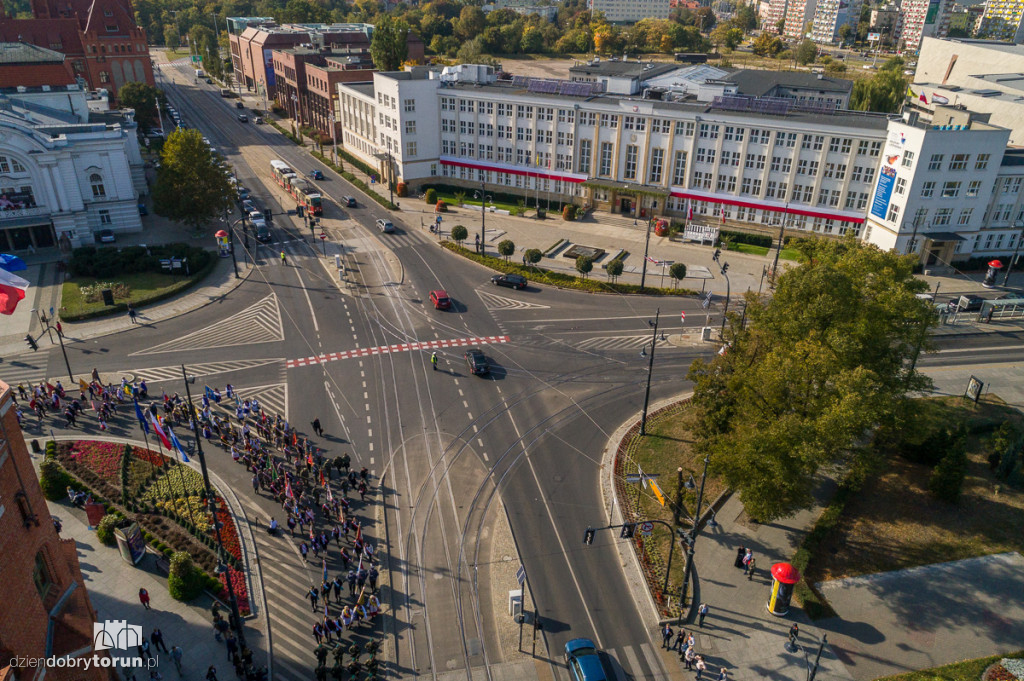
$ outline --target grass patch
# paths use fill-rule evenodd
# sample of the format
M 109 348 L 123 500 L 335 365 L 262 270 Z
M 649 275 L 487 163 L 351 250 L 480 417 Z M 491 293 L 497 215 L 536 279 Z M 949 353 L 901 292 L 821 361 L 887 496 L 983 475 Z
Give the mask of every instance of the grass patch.
M 810 580 L 821 581 L 1012 551 L 1024 551 L 1024 490 L 1012 488 L 994 476 L 988 465 L 986 441 L 994 427 L 1009 419 L 1022 422 L 1024 415 L 989 394 L 975 408 L 960 397 L 929 398 L 917 401 L 914 419 L 930 429 L 966 421 L 969 432 L 967 453 L 969 465 L 960 503 L 954 506 L 937 500 L 927 491 L 932 468 L 924 464 L 913 463 L 895 455 L 888 456 L 882 471 L 868 479 L 859 493 L 851 498 L 835 532 L 809 566 Z
M 393 203 L 388 199 L 379 194 L 370 188 L 365 182 L 348 171 L 344 171 L 341 167 L 335 165 L 324 155 L 313 150 L 311 154 L 320 161 L 339 174 L 347 181 L 358 188 L 363 192 L 382 206 L 390 210 L 397 210 L 398 206 Z
M 91 277 L 76 277 L 65 281 L 62 288 L 62 297 L 61 318 L 66 321 L 76 321 L 123 312 L 127 310 L 127 303 L 131 302 L 137 307 L 162 300 L 186 290 L 204 278 L 217 262 L 215 257 L 209 266 L 189 276 L 185 276 L 160 273 L 135 273 L 118 276 L 114 281 L 128 285 L 129 295 L 125 297 L 115 297 L 115 306 L 105 306 L 102 300 L 88 303 L 84 300 L 79 287 L 93 285 L 99 280 Z
M 637 464 L 646 472 L 661 474 L 656 482 L 669 501 L 663 508 L 650 490 L 636 484 L 626 486 L 626 495 L 619 500 L 627 504 L 633 518 L 658 519 L 671 524 L 673 520 L 672 506 L 675 502 L 678 486 L 677 468 L 681 467 L 683 484 L 681 506 L 685 513 L 681 517 L 681 527 L 689 530 L 696 505 L 704 459 L 693 449 L 692 421 L 693 413 L 688 400 L 655 414 L 648 419 L 646 427 L 647 435 L 642 437 L 636 430 L 626 446 L 629 459 L 616 474 L 635 473 Z M 656 523 L 654 533 L 643 541 L 649 559 L 660 571 L 662 581 L 669 556 L 671 537 L 667 528 Z M 669 577 L 669 593 L 678 593 L 685 571 L 685 561 L 678 545 L 674 554 Z M 709 471 L 704 491 L 702 514 L 726 488 L 725 483 Z M 689 490 L 684 486 L 691 475 L 697 483 L 697 489 Z
M 772 249 L 766 247 L 740 243 L 729 243 L 728 251 L 735 251 L 748 254 L 766 256 Z M 796 261 L 799 256 L 798 251 L 788 248 L 783 248 L 780 254 L 780 259 Z
M 935 668 L 884 677 L 881 677 L 875 681 L 977 681 L 981 678 L 981 674 L 991 665 L 1004 658 L 1017 659 L 1024 659 L 1024 650 L 1019 652 L 966 660 Z
M 500 257 L 478 254 L 452 241 L 441 242 L 442 247 L 499 272 L 520 274 L 535 283 L 558 287 L 597 292 L 628 294 L 641 292 L 641 286 L 632 284 L 613 283 L 595 278 L 587 279 L 538 267 L 524 265 L 506 261 Z M 643 289 L 643 294 L 672 296 L 695 295 L 698 292 L 688 289 L 671 289 L 648 286 Z
M 517 211 L 518 205 L 497 201 L 488 201 L 488 206 L 492 206 L 499 210 L 506 210 L 510 212 Z M 437 191 L 437 198 L 446 202 L 454 206 L 458 205 L 454 193 Z M 481 201 L 472 198 L 472 194 L 468 194 L 463 203 L 464 206 L 481 206 Z

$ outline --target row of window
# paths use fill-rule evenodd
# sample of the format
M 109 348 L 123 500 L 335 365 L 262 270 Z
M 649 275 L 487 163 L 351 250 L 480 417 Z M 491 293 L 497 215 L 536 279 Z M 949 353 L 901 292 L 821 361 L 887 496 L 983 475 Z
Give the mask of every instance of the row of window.
M 389 95 L 378 91 L 377 96 L 378 103 L 390 109 L 397 110 L 398 106 L 397 98 L 392 97 Z M 403 100 L 403 108 L 405 112 L 415 112 L 415 99 L 411 98 L 407 98 Z

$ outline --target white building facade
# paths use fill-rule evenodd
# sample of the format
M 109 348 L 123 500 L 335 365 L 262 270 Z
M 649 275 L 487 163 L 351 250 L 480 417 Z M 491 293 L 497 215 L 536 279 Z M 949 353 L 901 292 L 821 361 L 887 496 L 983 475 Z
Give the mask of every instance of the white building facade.
M 818 0 L 812 24 L 811 38 L 815 43 L 832 44 L 838 43 L 840 39 L 839 30 L 844 24 L 849 25 L 852 30 L 851 34 L 855 34 L 861 10 L 861 3 L 857 0 Z
M 602 12 L 607 20 L 612 23 L 635 23 L 645 18 L 668 19 L 671 9 L 670 0 L 588 0 L 588 8 L 593 12 Z
M 107 228 L 117 232 L 140 232 L 142 226 L 137 206 L 139 196 L 146 188 L 134 122 L 117 114 L 101 117 L 109 122 L 91 122 L 85 92 L 77 85 L 59 86 L 0 88 L 0 251 L 22 251 L 59 245 L 66 247 L 92 243 L 96 232 Z
M 385 173 L 390 152 L 395 179 L 418 188 L 439 184 L 460 186 L 522 196 L 530 204 L 573 202 L 582 207 L 639 217 L 667 216 L 771 234 L 780 231 L 837 236 L 850 233 L 885 248 L 907 250 L 910 239 L 924 260 L 947 262 L 981 252 L 1008 252 L 1017 213 L 997 201 L 990 210 L 985 200 L 1001 190 L 995 179 L 1017 175 L 1017 167 L 1004 161 L 1009 131 L 972 120 L 968 130 L 938 130 L 915 120 L 912 125 L 895 116 L 831 110 L 778 98 L 719 97 L 709 103 L 690 98 L 674 101 L 581 92 L 589 84 L 564 81 L 495 81 L 486 66 L 457 78 L 378 73 L 373 84 L 339 85 L 345 147 Z M 952 174 L 966 171 L 961 187 L 928 186 L 913 173 Z M 927 172 L 914 164 L 927 155 Z M 961 202 L 938 210 L 946 198 Z

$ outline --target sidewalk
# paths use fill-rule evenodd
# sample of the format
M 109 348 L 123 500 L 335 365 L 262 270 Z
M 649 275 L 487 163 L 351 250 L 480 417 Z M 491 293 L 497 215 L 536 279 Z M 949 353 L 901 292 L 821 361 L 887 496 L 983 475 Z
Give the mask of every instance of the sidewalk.
M 143 634 L 148 638 L 155 627 L 161 629 L 167 648 L 177 645 L 183 649 L 182 673 L 177 673 L 170 655 L 153 650 L 157 661 L 157 668 L 167 681 L 178 678 L 202 680 L 209 666 L 216 665 L 220 679 L 232 678 L 233 670 L 227 659 L 226 648 L 214 639 L 210 611 L 213 601 L 206 593 L 187 604 L 171 599 L 167 589 L 167 578 L 155 569 L 156 554 L 149 553 L 136 565 L 131 565 L 122 559 L 118 548 L 101 545 L 94 530 L 89 529 L 84 511 L 62 502 L 47 502 L 50 513 L 63 524 L 61 537 L 75 539 L 85 584 L 99 621 L 122 620 L 143 626 Z M 246 643 L 252 649 L 257 667 L 269 664 L 266 646 L 264 604 L 253 596 L 253 607 L 256 617 L 245 620 Z M 146 610 L 138 600 L 138 588 L 145 588 L 151 596 L 151 610 Z M 230 498 L 226 496 L 244 542 L 246 532 Z M 148 671 L 137 669 L 136 680 L 143 681 L 148 677 Z M 38 465 L 43 455 L 33 455 L 34 464 Z M 258 582 L 258 575 L 253 575 L 249 583 Z

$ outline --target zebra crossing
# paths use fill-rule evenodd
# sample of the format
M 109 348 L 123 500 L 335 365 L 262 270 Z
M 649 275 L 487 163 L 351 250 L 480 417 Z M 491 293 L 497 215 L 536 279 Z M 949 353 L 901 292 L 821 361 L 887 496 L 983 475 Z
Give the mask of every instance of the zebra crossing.
M 644 643 L 638 646 L 631 645 L 605 649 L 602 655 L 606 670 L 613 672 L 609 678 L 619 681 L 635 680 L 666 681 L 669 677 L 664 673 L 659 654 L 650 643 Z M 572 676 L 565 665 L 555 663 L 551 668 L 555 681 L 572 681 Z
M 477 290 L 477 294 L 483 303 L 486 309 L 490 311 L 507 310 L 538 309 L 549 309 L 551 306 L 533 302 L 519 300 L 498 295 L 487 291 Z
M 283 419 L 288 420 L 287 383 L 248 387 L 240 386 L 232 386 L 240 399 L 257 399 L 264 411 L 269 415 L 281 415 Z M 235 403 L 224 398 L 221 403 L 210 402 L 211 406 L 221 409 L 230 417 L 235 417 Z M 194 395 L 197 400 L 201 398 L 202 388 L 198 388 L 199 395 Z M 224 386 L 219 385 L 222 394 L 224 393 Z
M 229 317 L 207 327 L 147 349 L 134 352 L 130 356 L 199 350 L 284 341 L 284 336 L 282 319 L 276 295 L 272 293 L 261 300 L 247 308 Z
M 267 359 L 244 360 L 188 364 L 187 369 L 189 374 L 198 377 L 203 377 L 256 368 L 270 364 L 276 364 L 284 362 L 284 358 L 271 358 Z M 118 371 L 116 375 L 132 375 L 138 380 L 144 380 L 149 384 L 156 384 L 177 381 L 182 379 L 182 372 L 180 364 L 170 366 Z
M 15 388 L 20 382 L 27 386 L 31 384 L 37 384 L 46 379 L 49 352 L 13 360 L 6 360 L 0 361 L 0 379 Z
M 650 343 L 651 333 L 625 336 L 598 336 L 585 339 L 575 344 L 578 349 L 591 351 L 600 350 L 623 350 L 636 349 Z M 656 347 L 669 347 L 668 341 L 659 338 Z
M 471 345 L 498 344 L 506 343 L 510 340 L 507 336 L 488 336 L 457 339 L 394 344 L 389 346 L 380 346 L 368 348 L 361 348 L 290 360 L 286 362 L 286 368 L 295 368 L 354 358 L 413 351 L 443 349 L 451 347 L 463 347 Z

